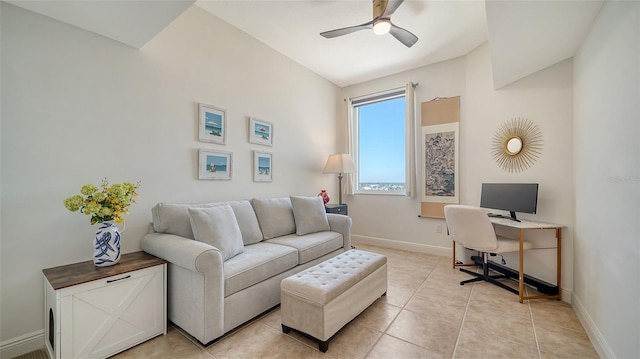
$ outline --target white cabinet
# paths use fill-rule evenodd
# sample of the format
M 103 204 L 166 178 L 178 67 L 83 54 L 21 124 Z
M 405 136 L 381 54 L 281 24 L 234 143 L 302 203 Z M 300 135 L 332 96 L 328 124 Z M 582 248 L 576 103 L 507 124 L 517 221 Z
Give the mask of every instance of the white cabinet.
M 166 333 L 166 261 L 142 252 L 123 255 L 119 263 L 110 267 L 95 267 L 91 261 L 42 270 L 45 276 L 45 337 L 46 347 L 51 358 L 106 358 L 156 336 Z

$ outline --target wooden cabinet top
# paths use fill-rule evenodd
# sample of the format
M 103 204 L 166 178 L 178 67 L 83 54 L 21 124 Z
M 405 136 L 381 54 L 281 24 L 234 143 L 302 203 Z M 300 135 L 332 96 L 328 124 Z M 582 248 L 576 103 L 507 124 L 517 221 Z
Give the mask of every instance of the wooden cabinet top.
M 116 265 L 105 267 L 95 267 L 93 260 L 66 265 L 45 269 L 43 269 L 43 274 L 54 290 L 72 286 L 92 281 L 106 278 L 166 263 L 166 261 L 142 251 L 122 255 L 120 260 Z

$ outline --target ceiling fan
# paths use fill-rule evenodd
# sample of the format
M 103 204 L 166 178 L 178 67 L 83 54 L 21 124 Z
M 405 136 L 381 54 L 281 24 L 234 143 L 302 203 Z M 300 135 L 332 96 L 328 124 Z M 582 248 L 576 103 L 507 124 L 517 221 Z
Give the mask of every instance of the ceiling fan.
M 389 33 L 407 47 L 411 47 L 418 41 L 418 37 L 409 31 L 395 25 L 391 21 L 391 16 L 405 0 L 373 0 L 373 20 L 363 24 L 324 32 L 319 34 L 326 38 L 332 38 L 349 34 L 358 31 L 366 29 L 373 29 L 374 33 L 381 35 Z

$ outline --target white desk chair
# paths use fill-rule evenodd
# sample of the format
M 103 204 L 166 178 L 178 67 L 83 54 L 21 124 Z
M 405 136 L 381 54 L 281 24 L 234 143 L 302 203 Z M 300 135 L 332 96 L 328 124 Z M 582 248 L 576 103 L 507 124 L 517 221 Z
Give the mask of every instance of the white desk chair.
M 497 280 L 506 276 L 502 275 L 489 275 L 488 254 L 493 253 L 499 254 L 509 252 L 519 252 L 519 242 L 518 240 L 497 236 L 488 216 L 486 212 L 478 207 L 462 205 L 448 205 L 444 207 L 446 223 L 448 228 L 450 238 L 454 241 L 453 246 L 458 243 L 466 248 L 480 252 L 482 254 L 483 268 L 483 273 L 477 273 L 461 268 L 460 271 L 473 275 L 477 277 L 460 282 L 460 285 L 480 281 L 486 281 L 518 294 L 518 290 L 512 288 Z M 523 250 L 531 249 L 533 245 L 529 242 L 523 241 Z

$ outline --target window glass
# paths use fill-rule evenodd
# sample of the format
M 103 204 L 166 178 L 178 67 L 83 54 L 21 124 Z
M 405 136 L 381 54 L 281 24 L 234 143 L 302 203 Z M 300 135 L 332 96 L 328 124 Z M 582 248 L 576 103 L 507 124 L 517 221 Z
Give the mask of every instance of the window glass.
M 404 90 L 400 93 L 396 92 L 385 96 L 378 96 L 372 101 L 363 100 L 354 101 L 353 117 L 356 139 L 353 139 L 357 150 L 357 180 L 356 193 L 404 193 L 405 187 L 406 166 L 405 145 L 405 101 Z

